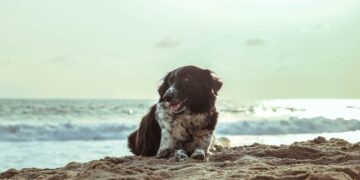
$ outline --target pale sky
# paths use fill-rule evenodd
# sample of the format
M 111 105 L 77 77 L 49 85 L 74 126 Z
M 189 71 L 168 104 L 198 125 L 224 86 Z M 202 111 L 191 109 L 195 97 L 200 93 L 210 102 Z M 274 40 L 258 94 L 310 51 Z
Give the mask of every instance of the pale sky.
M 224 99 L 318 98 L 360 98 L 360 0 L 178 0 L 32 0 L 0 0 L 0 98 L 107 98 L 152 99 L 157 97 L 156 89 L 161 78 L 169 71 L 183 65 L 196 65 L 213 70 L 225 82 L 219 96 Z

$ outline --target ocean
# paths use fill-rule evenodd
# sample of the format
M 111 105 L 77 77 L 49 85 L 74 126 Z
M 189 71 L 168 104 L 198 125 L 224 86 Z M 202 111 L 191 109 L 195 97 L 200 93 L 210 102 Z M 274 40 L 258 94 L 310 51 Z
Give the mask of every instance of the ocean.
M 40 99 L 0 99 L 0 172 L 13 168 L 17 169 L 34 167 L 41 168 L 54 168 L 63 166 L 72 161 L 84 162 L 109 156 L 117 157 L 131 155 L 127 147 L 126 139 L 129 133 L 136 129 L 142 116 L 146 114 L 149 108 L 157 100 L 102 100 Z M 276 145 L 285 144 L 311 139 L 321 135 L 327 138 L 342 138 L 350 142 L 360 142 L 360 99 L 289 99 L 285 100 L 230 101 L 221 99 L 217 103 L 217 107 L 220 114 L 216 132 L 216 137 L 226 137 L 230 139 L 232 146 L 247 145 L 255 143 L 259 143 Z

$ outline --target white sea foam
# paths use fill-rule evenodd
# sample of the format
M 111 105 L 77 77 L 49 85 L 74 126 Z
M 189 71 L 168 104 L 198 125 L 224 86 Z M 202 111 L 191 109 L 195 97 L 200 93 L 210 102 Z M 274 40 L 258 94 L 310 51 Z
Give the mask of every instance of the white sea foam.
M 137 127 L 137 124 L 105 123 L 85 123 L 67 122 L 67 123 L 23 124 L 12 124 L 0 125 L 0 141 L 57 141 L 80 140 L 105 140 L 126 139 L 129 134 Z M 332 120 L 321 117 L 300 119 L 292 117 L 292 118 L 280 120 L 242 120 L 234 122 L 219 122 L 216 129 L 216 133 L 228 135 L 270 135 L 289 134 L 312 133 L 335 132 L 340 132 L 360 130 L 360 121 L 356 120 L 348 120 L 340 119 Z
M 312 133 L 335 132 L 342 132 L 349 131 L 360 130 L 360 120 L 351 120 L 337 119 L 333 120 L 322 117 L 308 118 L 300 118 L 290 117 L 289 119 L 277 120 L 242 120 L 235 122 L 220 123 L 217 127 L 217 132 L 221 134 L 236 135 L 270 135 L 289 134 Z
M 135 129 L 135 126 L 119 124 L 110 124 L 106 123 L 100 124 L 85 124 L 63 123 L 58 124 L 51 124 L 31 125 L 27 124 L 5 125 L 0 125 L 0 141 L 57 141 L 80 140 L 103 140 L 120 139 L 124 139 L 127 137 L 131 130 Z

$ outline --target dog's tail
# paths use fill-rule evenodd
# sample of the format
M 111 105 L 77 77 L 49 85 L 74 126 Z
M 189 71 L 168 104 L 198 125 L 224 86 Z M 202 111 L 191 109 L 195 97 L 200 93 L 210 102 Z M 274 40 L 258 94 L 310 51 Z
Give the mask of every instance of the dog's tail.
M 137 130 L 135 131 L 131 134 L 128 136 L 128 146 L 131 152 L 135 154 L 136 155 L 138 155 L 138 150 L 137 152 L 136 144 Z

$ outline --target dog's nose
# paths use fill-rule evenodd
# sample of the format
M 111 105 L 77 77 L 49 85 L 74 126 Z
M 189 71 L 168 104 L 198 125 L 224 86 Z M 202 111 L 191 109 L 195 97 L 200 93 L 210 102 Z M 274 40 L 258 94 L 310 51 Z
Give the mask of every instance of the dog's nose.
M 163 97 L 166 102 L 171 102 L 172 101 L 172 97 L 173 97 L 172 93 L 168 92 L 166 92 Z

